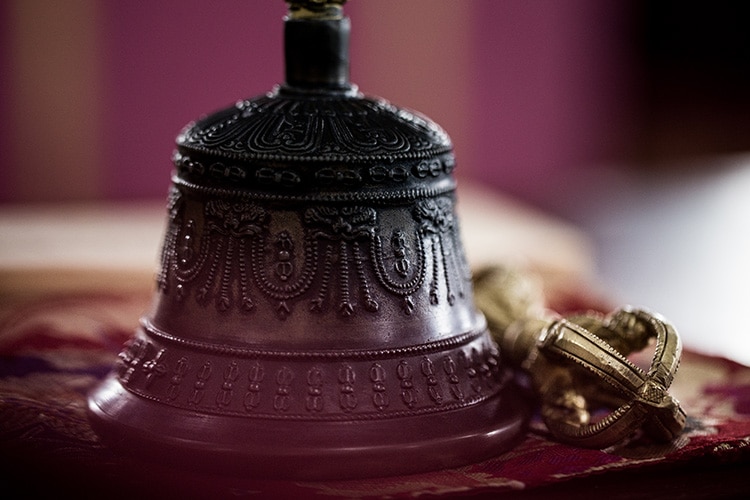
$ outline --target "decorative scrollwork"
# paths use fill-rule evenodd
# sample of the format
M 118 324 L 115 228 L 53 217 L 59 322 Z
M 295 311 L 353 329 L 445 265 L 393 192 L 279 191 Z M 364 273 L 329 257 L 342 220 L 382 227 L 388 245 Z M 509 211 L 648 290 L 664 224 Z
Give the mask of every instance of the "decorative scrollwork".
M 242 309 L 247 310 L 252 309 L 253 303 L 247 286 L 248 278 L 247 274 L 246 239 L 253 239 L 261 233 L 268 216 L 266 210 L 254 204 L 243 202 L 232 202 L 220 199 L 208 201 L 205 205 L 204 214 L 204 227 L 199 251 L 195 252 L 193 239 L 194 223 L 189 221 L 180 237 L 182 241 L 177 248 L 172 250 L 176 261 L 175 274 L 180 285 L 194 281 L 201 273 L 205 274 L 203 281 L 197 292 L 198 299 L 205 302 L 214 294 L 217 308 L 222 311 L 228 310 L 233 304 L 234 299 L 231 284 L 235 276 L 239 276 Z
M 432 275 L 429 294 L 431 304 L 438 304 L 440 300 L 438 288 L 440 280 L 441 273 L 446 287 L 445 295 L 449 304 L 453 305 L 456 299 L 456 292 L 460 298 L 464 295 L 464 270 L 466 266 L 462 247 L 457 236 L 458 232 L 453 208 L 453 201 L 451 197 L 443 197 L 434 199 L 424 199 L 417 202 L 414 208 L 414 216 L 419 222 L 420 233 L 430 242 L 431 264 Z
M 285 319 L 291 312 L 288 301 L 301 295 L 307 291 L 312 284 L 317 268 L 317 244 L 311 237 L 306 237 L 303 246 L 303 265 L 295 281 L 290 281 L 291 274 L 285 278 L 278 280 L 283 284 L 277 284 L 270 276 L 279 270 L 276 266 L 267 264 L 265 258 L 265 242 L 256 238 L 251 242 L 251 258 L 254 283 L 265 295 L 277 301 L 277 312 L 280 318 Z M 287 257 L 282 252 L 281 257 Z M 284 240 L 283 234 L 279 237 Z M 268 271 L 273 268 L 277 271 Z M 281 261 L 290 263 L 292 261 Z M 277 254 L 277 258 L 281 255 Z
M 403 109 L 398 108 L 384 100 L 370 97 L 330 99 L 322 109 L 317 102 L 283 95 L 276 91 L 240 103 L 188 126 L 179 136 L 177 142 L 181 150 L 202 152 L 225 157 L 250 160 L 303 161 L 341 161 L 353 163 L 381 159 L 412 159 L 431 158 L 450 151 L 452 147 L 447 134 L 434 122 Z
M 120 371 L 117 378 L 131 393 L 175 407 L 207 414 L 229 415 L 240 418 L 283 419 L 322 421 L 390 418 L 453 410 L 478 403 L 496 394 L 503 384 L 501 374 L 487 363 L 498 354 L 484 331 L 473 331 L 456 338 L 400 348 L 353 351 L 291 352 L 233 348 L 169 337 L 145 324 L 135 341 L 124 347 L 121 357 L 132 372 Z
M 180 228 L 179 218 L 183 209 L 183 199 L 180 190 L 173 186 L 170 189 L 167 203 L 168 221 L 167 229 L 161 253 L 161 267 L 156 280 L 158 290 L 167 291 L 169 285 L 169 281 L 168 277 L 171 266 L 172 256 L 176 253 L 176 249 Z
M 406 210 L 411 214 L 411 221 L 400 218 L 381 221 L 374 206 L 331 203 L 308 205 L 303 209 L 290 210 L 276 221 L 274 212 L 260 203 L 226 196 L 209 199 L 186 197 L 177 186 L 170 195 L 168 231 L 162 254 L 162 268 L 157 279 L 160 290 L 167 295 L 176 289 L 176 300 L 180 301 L 191 294 L 202 304 L 214 304 L 218 311 L 227 312 L 234 308 L 250 313 L 257 305 L 254 290 L 271 300 L 279 318 L 285 319 L 292 313 L 296 300 L 313 289 L 308 303 L 310 312 L 321 313 L 332 310 L 343 316 L 353 316 L 360 310 L 374 313 L 380 310 L 382 300 L 373 284 L 377 283 L 389 294 L 398 296 L 403 313 L 412 314 L 416 308 L 414 297 L 428 281 L 427 302 L 438 305 L 444 292 L 450 306 L 463 294 L 466 263 L 458 237 L 452 198 L 448 196 L 422 199 Z M 387 235 L 381 235 L 383 224 L 390 225 L 395 219 L 398 225 Z
M 418 259 L 411 279 L 406 280 L 408 274 L 405 275 L 398 271 L 398 266 L 403 270 L 408 271 L 405 265 L 399 266 L 399 262 L 406 253 L 406 239 L 404 233 L 399 231 L 398 240 L 394 249 L 394 255 L 396 259 L 397 273 L 405 280 L 401 281 L 392 278 L 385 265 L 383 244 L 381 236 L 374 236 L 371 245 L 375 274 L 380 284 L 391 293 L 403 297 L 402 308 L 406 314 L 412 314 L 414 306 L 411 296 L 423 285 L 425 278 L 425 258 L 422 240 L 419 234 L 415 234 L 414 241 L 417 246 L 414 252 Z

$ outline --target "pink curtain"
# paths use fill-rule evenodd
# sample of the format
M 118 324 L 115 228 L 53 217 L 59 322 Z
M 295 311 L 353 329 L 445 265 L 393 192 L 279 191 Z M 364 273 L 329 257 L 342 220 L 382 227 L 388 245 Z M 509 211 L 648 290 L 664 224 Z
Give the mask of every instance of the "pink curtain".
M 145 2 L 78 0 L 59 2 L 55 0 L 8 0 L 2 4 L 2 46 L 0 57 L 2 126 L 0 133 L 0 202 L 153 198 L 164 197 L 169 180 L 172 141 L 183 125 L 200 115 L 267 90 L 283 79 L 281 21 L 286 8 L 282 0 L 205 2 L 200 0 Z M 380 95 L 402 106 L 417 109 L 440 123 L 453 138 L 458 156 L 459 176 L 474 178 L 532 201 L 542 195 L 537 185 L 580 165 L 616 155 L 627 141 L 629 100 L 632 90 L 627 45 L 622 42 L 627 20 L 627 4 L 615 1 L 435 0 L 353 0 L 345 7 L 353 23 L 352 78 L 365 93 Z

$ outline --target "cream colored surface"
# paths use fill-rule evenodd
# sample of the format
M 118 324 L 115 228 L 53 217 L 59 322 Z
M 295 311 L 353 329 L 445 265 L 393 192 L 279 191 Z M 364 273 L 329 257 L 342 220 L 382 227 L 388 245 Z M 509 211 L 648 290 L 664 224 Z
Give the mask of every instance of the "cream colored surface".
M 74 289 L 95 289 L 102 290 L 135 289 L 149 287 L 156 267 L 158 253 L 165 220 L 164 204 L 132 204 L 112 205 L 76 204 L 72 205 L 45 205 L 6 207 L 0 209 L 0 294 L 11 294 L 62 291 Z

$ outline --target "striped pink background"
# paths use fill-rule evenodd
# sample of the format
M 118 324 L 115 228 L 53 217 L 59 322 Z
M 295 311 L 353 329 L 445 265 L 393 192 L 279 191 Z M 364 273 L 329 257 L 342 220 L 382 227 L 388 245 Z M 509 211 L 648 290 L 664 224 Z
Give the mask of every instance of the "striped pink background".
M 200 115 L 267 90 L 282 79 L 282 17 L 286 9 L 282 0 L 161 0 L 157 2 L 81 0 L 5 0 L 1 10 L 0 95 L 0 202 L 162 198 L 167 190 L 173 139 L 183 125 Z M 440 123 L 452 137 L 458 154 L 459 176 L 476 179 L 533 202 L 542 198 L 556 178 L 575 167 L 618 157 L 629 144 L 635 83 L 627 44 L 623 43 L 629 20 L 627 3 L 614 0 L 351 0 L 345 8 L 352 19 L 352 79 L 365 93 L 383 96 L 397 104 L 419 110 Z

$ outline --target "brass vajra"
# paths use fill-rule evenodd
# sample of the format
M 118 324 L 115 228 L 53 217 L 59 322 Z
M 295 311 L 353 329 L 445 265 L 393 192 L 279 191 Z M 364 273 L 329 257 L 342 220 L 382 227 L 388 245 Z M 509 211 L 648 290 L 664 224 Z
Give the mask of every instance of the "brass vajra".
M 685 426 L 686 417 L 677 400 L 667 393 L 679 364 L 681 352 L 681 342 L 674 328 L 662 317 L 641 309 L 621 308 L 607 315 L 591 312 L 562 317 L 545 309 L 541 288 L 530 278 L 505 268 L 490 267 L 479 270 L 474 277 L 476 303 L 486 316 L 491 333 L 500 346 L 503 357 L 515 368 L 526 373 L 539 401 L 542 419 L 554 439 L 572 445 L 590 448 L 604 448 L 624 442 L 641 432 L 655 441 L 669 441 L 678 436 Z M 640 351 L 655 341 L 654 352 L 650 367 L 645 371 L 626 357 Z M 603 410 L 606 414 L 597 420 L 592 416 Z

